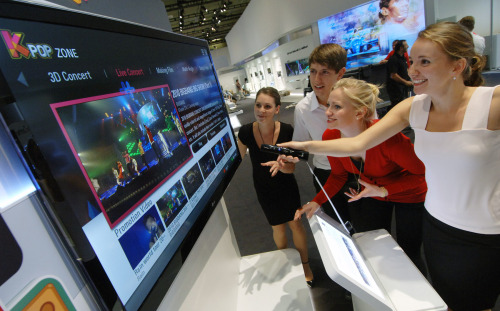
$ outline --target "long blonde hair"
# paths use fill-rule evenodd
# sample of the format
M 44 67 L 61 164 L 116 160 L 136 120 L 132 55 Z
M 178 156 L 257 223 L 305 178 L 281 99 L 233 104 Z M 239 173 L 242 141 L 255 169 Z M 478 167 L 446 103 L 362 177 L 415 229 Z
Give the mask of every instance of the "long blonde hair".
M 377 103 L 382 101 L 379 97 L 380 90 L 378 86 L 364 81 L 352 78 L 342 78 L 333 86 L 332 90 L 340 88 L 343 90 L 345 95 L 351 100 L 353 105 L 356 110 L 361 110 L 366 107 L 366 113 L 364 117 L 363 121 L 368 124 L 376 115 L 376 107 Z

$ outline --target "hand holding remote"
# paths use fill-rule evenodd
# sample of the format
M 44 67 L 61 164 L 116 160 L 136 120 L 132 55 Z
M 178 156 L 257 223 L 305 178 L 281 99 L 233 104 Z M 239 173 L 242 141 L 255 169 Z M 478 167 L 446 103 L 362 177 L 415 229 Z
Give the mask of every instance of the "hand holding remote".
M 262 144 L 261 146 L 261 150 L 267 152 L 275 154 L 296 157 L 302 160 L 308 160 L 309 154 L 308 152 L 301 150 L 299 150 L 288 148 L 276 146 L 274 145 Z

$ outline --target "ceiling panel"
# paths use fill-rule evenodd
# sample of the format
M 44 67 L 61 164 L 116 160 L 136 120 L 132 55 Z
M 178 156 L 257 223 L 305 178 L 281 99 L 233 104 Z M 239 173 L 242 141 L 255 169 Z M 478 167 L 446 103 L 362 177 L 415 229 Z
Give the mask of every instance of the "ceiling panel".
M 170 22 L 173 31 L 182 34 L 207 40 L 211 49 L 215 49 L 227 46 L 225 37 L 244 11 L 250 0 L 215 1 L 205 0 L 194 1 L 172 0 L 162 0 L 165 6 Z

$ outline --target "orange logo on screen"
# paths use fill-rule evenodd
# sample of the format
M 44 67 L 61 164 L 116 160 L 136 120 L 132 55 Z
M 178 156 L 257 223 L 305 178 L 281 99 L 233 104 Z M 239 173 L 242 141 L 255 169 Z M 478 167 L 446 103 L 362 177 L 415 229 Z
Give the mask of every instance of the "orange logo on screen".
M 72 1 L 78 4 L 81 4 L 83 2 L 80 0 L 74 0 Z M 86 3 L 88 0 L 85 0 Z
M 55 287 L 52 283 L 49 283 L 42 288 L 42 289 L 29 303 L 22 311 L 62 311 L 69 310 Z

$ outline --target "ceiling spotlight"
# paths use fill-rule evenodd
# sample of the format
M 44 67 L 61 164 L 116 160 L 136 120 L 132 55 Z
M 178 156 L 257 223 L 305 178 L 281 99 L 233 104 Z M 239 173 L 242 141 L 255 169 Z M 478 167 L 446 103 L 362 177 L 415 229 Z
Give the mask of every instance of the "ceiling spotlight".
M 217 24 L 218 22 L 218 25 L 221 21 L 222 20 L 218 20 Z
M 203 6 L 201 6 L 201 9 L 206 12 L 208 12 L 207 8 Z

